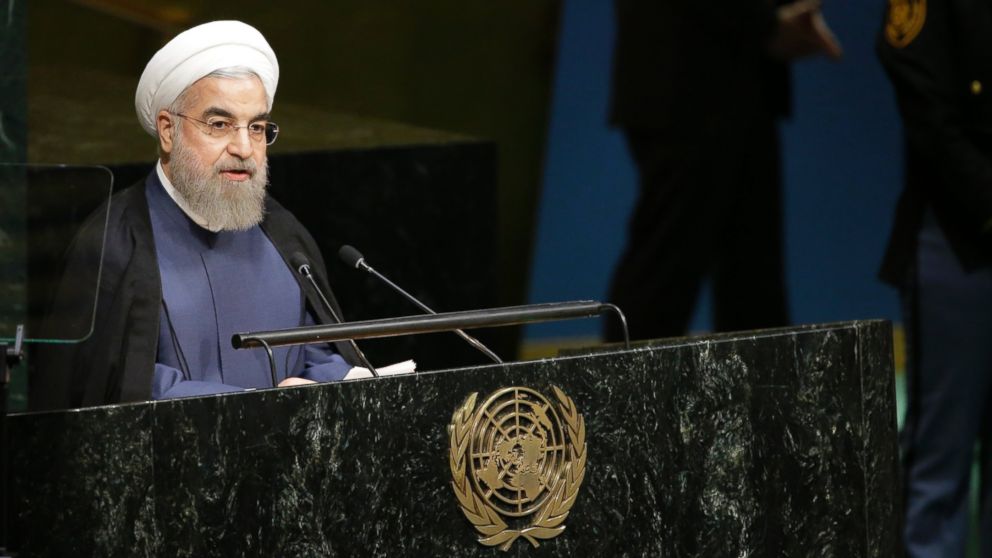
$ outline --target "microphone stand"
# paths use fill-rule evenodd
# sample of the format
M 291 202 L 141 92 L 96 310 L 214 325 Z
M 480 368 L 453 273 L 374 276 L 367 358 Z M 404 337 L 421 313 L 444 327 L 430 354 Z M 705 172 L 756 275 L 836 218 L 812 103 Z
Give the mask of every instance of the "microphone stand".
M 9 496 L 7 488 L 8 475 L 7 468 L 9 452 L 6 424 L 8 393 L 8 386 L 10 379 L 10 370 L 20 363 L 23 355 L 22 347 L 24 338 L 24 325 L 17 325 L 14 344 L 11 348 L 5 343 L 0 343 L 0 381 L 0 447 L 3 451 L 0 457 L 0 558 L 7 558 L 8 514 L 8 504 Z
M 384 282 L 402 295 L 408 300 L 425 312 L 432 315 L 438 315 L 435 311 L 389 279 L 364 262 L 364 258 L 361 258 L 355 266 L 362 269 Z M 476 338 L 468 334 L 463 329 L 455 329 L 452 331 L 462 338 L 472 346 L 484 354 L 494 362 L 501 365 L 504 361 Z
M 339 323 L 344 323 L 343 319 L 336 313 L 334 309 L 317 284 L 315 280 L 308 264 L 305 263 L 299 266 L 298 270 L 310 283 L 318 295 L 324 307 L 331 316 Z M 371 373 L 375 377 L 379 377 L 378 372 L 368 359 L 363 352 L 352 339 L 346 339 L 354 351 L 361 362 Z M 271 359 L 271 350 L 268 345 L 265 345 L 266 350 L 270 352 Z
M 368 272 L 404 297 L 426 313 L 436 315 L 435 311 L 366 263 L 363 255 L 351 245 L 343 245 L 338 252 L 338 256 L 347 266 Z M 452 331 L 476 349 L 498 364 L 502 364 L 503 360 L 477 339 L 459 328 Z

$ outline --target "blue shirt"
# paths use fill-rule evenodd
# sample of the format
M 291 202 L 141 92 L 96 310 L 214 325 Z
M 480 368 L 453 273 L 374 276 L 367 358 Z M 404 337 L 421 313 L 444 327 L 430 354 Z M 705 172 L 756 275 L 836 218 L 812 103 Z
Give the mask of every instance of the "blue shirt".
M 162 301 L 157 355 L 152 390 L 152 399 L 204 395 L 272 386 L 269 358 L 263 349 L 235 350 L 229 342 L 233 333 L 291 328 L 315 323 L 306 308 L 303 294 L 289 267 L 260 226 L 244 231 L 210 232 L 193 222 L 169 196 L 153 172 L 145 184 L 162 286 Z M 335 381 L 343 378 L 351 367 L 328 344 L 273 349 L 277 370 L 277 381 L 293 376 L 319 381 Z

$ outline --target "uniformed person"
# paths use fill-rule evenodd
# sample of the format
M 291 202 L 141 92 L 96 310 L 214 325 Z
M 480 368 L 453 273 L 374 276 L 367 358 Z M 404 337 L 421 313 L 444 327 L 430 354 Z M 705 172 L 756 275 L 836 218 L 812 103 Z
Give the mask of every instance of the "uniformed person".
M 969 481 L 978 441 L 980 445 L 981 471 L 990 473 L 992 402 L 992 105 L 987 87 L 992 85 L 992 3 L 987 0 L 889 0 L 889 9 L 878 43 L 879 56 L 893 83 L 904 124 L 906 155 L 906 181 L 881 273 L 883 279 L 902 289 L 908 345 L 908 412 L 901 438 L 905 471 L 906 521 L 904 535 L 909 557 L 963 557 L 969 530 Z M 982 557 L 992 557 L 992 481 L 987 475 L 981 483 L 980 526 Z

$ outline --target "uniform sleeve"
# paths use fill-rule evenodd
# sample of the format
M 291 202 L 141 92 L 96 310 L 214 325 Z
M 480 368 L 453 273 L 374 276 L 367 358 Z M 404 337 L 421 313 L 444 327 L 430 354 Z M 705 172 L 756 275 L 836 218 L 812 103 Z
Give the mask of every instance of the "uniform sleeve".
M 956 214 L 964 227 L 978 235 L 986 230 L 992 218 L 992 163 L 987 152 L 977 145 L 967 129 L 969 117 L 966 109 L 972 95 L 981 94 L 981 83 L 973 84 L 963 60 L 957 59 L 952 48 L 955 21 L 947 0 L 930 0 L 926 2 L 893 2 L 877 44 L 878 54 L 893 84 L 904 126 L 909 155 L 932 172 L 935 179 L 922 181 L 926 196 L 937 206 L 943 206 Z

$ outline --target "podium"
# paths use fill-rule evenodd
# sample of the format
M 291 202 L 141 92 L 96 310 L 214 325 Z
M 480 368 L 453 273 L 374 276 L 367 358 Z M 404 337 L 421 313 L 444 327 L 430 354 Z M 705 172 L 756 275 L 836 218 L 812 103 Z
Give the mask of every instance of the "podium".
M 11 549 L 26 556 L 756 556 L 888 557 L 898 555 L 899 500 L 895 397 L 890 325 L 882 321 L 864 321 L 647 342 L 627 350 L 608 348 L 546 360 L 419 373 L 414 375 L 204 397 L 11 416 Z M 561 532 L 534 531 L 535 514 L 505 517 L 501 528 L 492 513 L 476 508 L 481 526 L 468 520 L 474 503 L 527 511 L 512 495 L 556 504 L 555 513 L 537 512 L 545 528 L 564 513 Z M 489 432 L 467 431 L 474 416 Z M 452 441 L 466 431 L 472 443 L 460 447 Z M 545 453 L 526 459 L 527 443 Z M 478 540 L 496 535 L 505 539 L 486 546 Z M 557 419 L 564 439 L 548 433 Z

